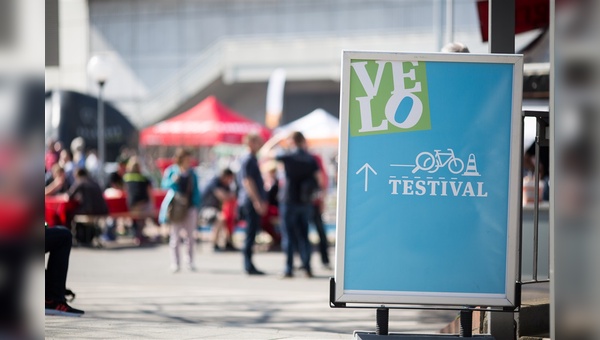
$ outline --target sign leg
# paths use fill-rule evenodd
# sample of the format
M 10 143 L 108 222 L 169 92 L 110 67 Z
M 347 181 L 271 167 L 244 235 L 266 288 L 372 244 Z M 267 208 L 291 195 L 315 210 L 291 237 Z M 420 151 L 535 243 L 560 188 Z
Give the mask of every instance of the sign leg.
M 387 308 L 377 308 L 376 313 L 376 335 L 388 335 L 389 317 L 389 309 Z
M 472 310 L 461 310 L 460 313 L 460 337 L 472 337 L 472 314 L 473 314 Z

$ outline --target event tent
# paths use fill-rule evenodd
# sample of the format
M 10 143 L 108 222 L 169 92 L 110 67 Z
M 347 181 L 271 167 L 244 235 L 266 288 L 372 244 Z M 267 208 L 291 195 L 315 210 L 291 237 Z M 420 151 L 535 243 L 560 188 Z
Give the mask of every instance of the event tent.
M 265 144 L 261 149 L 260 153 L 263 154 L 274 148 L 288 137 L 291 132 L 296 131 L 302 132 L 306 139 L 309 147 L 313 149 L 326 149 L 337 148 L 339 137 L 339 119 L 321 108 L 319 108 L 294 121 L 275 129 L 272 137 Z
M 270 131 L 260 124 L 242 116 L 218 101 L 217 97 L 209 96 L 201 102 L 187 111 L 141 131 L 140 136 L 140 145 L 146 146 L 151 145 L 174 146 L 214 146 L 220 144 L 241 144 L 244 136 L 252 132 L 258 132 L 266 141 L 270 136 Z

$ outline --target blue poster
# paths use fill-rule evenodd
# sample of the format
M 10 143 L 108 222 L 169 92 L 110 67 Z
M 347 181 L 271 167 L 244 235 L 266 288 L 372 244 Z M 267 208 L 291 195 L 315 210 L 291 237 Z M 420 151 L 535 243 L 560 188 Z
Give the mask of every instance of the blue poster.
M 339 269 L 336 273 L 336 282 L 343 283 L 338 295 L 345 301 L 389 303 L 404 302 L 444 304 L 480 303 L 484 305 L 509 305 L 514 281 L 513 227 L 515 203 L 518 199 L 513 188 L 518 150 L 519 119 L 520 95 L 514 77 L 520 73 L 521 58 L 514 56 L 486 61 L 475 55 L 464 56 L 435 54 L 418 58 L 413 55 L 374 53 L 345 53 L 342 87 L 342 142 L 340 162 L 340 200 L 338 218 L 341 225 L 338 245 Z

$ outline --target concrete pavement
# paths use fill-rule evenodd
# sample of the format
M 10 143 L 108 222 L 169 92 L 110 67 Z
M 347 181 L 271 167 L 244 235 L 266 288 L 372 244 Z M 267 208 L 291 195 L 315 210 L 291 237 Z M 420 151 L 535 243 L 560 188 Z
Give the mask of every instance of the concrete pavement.
M 122 243 L 110 249 L 73 248 L 67 286 L 78 294 L 72 306 L 85 310 L 86 314 L 80 318 L 45 316 L 45 335 L 47 339 L 352 339 L 353 330 L 375 330 L 375 311 L 368 309 L 332 309 L 328 307 L 329 279 L 334 272 L 321 268 L 317 253 L 313 257 L 315 278 L 278 279 L 285 257 L 282 252 L 258 252 L 255 256 L 255 265 L 268 274 L 264 276 L 246 276 L 242 270 L 242 255 L 238 252 L 214 253 L 208 243 L 202 242 L 198 247 L 196 256 L 197 272 L 188 272 L 184 266 L 181 272 L 174 274 L 169 273 L 169 248 L 165 245 L 137 247 Z M 442 311 L 390 310 L 390 332 L 423 333 L 435 333 L 456 317 L 456 312 Z

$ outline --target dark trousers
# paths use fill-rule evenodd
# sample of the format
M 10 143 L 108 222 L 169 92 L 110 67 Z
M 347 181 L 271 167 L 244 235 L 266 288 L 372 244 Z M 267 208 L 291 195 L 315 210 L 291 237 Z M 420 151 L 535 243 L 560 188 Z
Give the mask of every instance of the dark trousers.
M 29 262 L 31 253 L 35 253 L 30 244 L 34 239 L 15 239 L 10 238 L 0 240 L 0 266 L 2 269 L 3 281 L 0 287 L 0 320 L 0 327 L 9 338 L 12 330 L 16 330 L 21 332 L 27 328 L 29 319 L 26 315 L 24 307 L 26 274 Z M 21 333 L 14 333 L 15 335 Z
M 328 242 L 320 209 L 318 205 L 311 205 L 312 215 L 312 221 L 314 224 L 318 234 L 319 238 L 319 242 L 318 247 L 321 258 L 322 265 L 328 265 L 330 261 L 329 262 L 328 249 Z
M 280 212 L 282 228 L 282 246 L 286 256 L 285 274 L 292 274 L 293 270 L 294 251 L 298 251 L 302 262 L 303 267 L 306 271 L 311 272 L 310 262 L 311 246 L 308 237 L 308 222 L 311 211 L 311 205 L 283 203 L 280 206 Z
M 46 299 L 57 301 L 65 301 L 65 288 L 69 262 L 70 253 L 72 244 L 72 235 L 70 231 L 63 227 L 45 228 L 45 253 L 49 253 L 48 261 L 46 269 L 45 280 L 45 295 Z
M 252 261 L 253 249 L 255 242 L 255 238 L 258 231 L 260 227 L 261 218 L 255 210 L 251 202 L 247 202 L 241 206 L 241 211 L 243 218 L 246 222 L 246 237 L 244 245 L 242 252 L 244 257 L 244 267 L 246 271 L 256 270 Z

